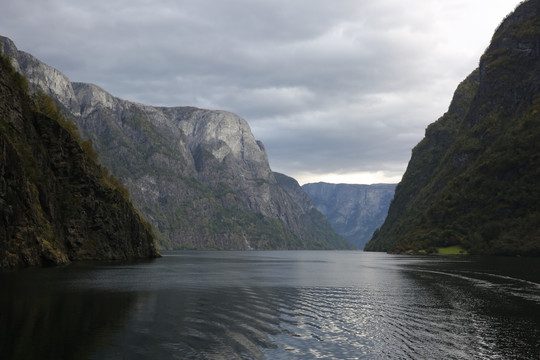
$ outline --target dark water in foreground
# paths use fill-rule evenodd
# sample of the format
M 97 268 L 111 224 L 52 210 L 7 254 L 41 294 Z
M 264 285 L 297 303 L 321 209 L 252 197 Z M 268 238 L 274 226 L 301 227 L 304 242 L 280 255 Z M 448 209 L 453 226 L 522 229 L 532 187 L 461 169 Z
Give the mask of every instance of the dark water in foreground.
M 419 257 L 353 252 L 169 252 L 159 260 L 134 264 L 107 263 L 74 265 L 64 268 L 35 269 L 0 273 L 0 358 L 9 359 L 438 359 L 540 359 L 540 259 L 511 258 Z

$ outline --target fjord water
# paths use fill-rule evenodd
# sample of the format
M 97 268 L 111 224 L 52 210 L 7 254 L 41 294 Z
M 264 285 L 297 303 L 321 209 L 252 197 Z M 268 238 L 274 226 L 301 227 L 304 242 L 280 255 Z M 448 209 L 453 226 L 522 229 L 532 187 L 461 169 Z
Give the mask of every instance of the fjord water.
M 436 359 L 540 359 L 540 263 L 536 258 L 417 257 L 357 252 L 327 251 L 271 251 L 266 252 L 166 252 L 162 258 L 150 262 L 77 264 L 62 268 L 32 269 L 0 273 L 0 358 L 5 359 Z

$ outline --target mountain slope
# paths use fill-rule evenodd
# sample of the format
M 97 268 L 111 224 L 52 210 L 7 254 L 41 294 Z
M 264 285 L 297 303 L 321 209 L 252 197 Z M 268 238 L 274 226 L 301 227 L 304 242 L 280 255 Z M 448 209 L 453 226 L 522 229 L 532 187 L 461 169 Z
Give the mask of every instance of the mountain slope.
M 439 247 L 458 245 L 475 254 L 540 255 L 540 142 L 540 0 L 522 2 L 501 24 L 494 34 L 491 44 L 481 58 L 479 67 L 457 89 L 448 113 L 427 128 L 425 137 L 415 148 L 403 179 L 398 186 L 385 223 L 366 246 L 366 250 L 399 252 L 424 250 L 430 252 Z
M 27 94 L 27 81 L 13 69 L 8 58 L 2 55 L 0 61 L 0 198 L 0 267 L 63 264 L 78 260 L 151 258 L 157 256 L 153 235 L 148 224 L 143 222 L 114 178 L 95 162 L 95 154 L 85 142 L 77 141 L 76 135 L 69 123 L 58 114 L 51 99 L 44 96 L 37 96 L 33 101 Z
M 306 227 L 305 231 L 311 235 L 312 241 L 316 244 L 316 248 L 323 249 L 329 249 L 331 244 L 339 244 L 340 249 L 355 249 L 354 244 L 347 243 L 346 239 L 339 235 L 332 227 L 330 223 L 324 215 L 316 208 L 308 195 L 295 179 L 279 173 L 274 173 L 278 182 L 287 192 L 290 196 L 293 202 L 301 208 L 300 213 L 303 213 L 303 222 Z
M 349 242 L 362 250 L 375 230 L 380 227 L 386 217 L 390 203 L 393 197 L 396 185 L 391 184 L 358 185 L 352 184 L 311 183 L 301 186 L 309 196 L 318 210 L 327 217 L 333 228 Z
M 64 75 L 26 53 L 18 50 L 8 38 L 0 38 L 7 53 L 12 56 L 15 67 L 28 78 L 32 88 L 46 92 L 63 108 L 64 113 L 75 121 L 83 137 L 91 140 L 103 163 L 128 189 L 137 208 L 153 226 L 161 246 L 166 248 L 231 249 L 301 249 L 320 248 L 320 243 L 326 243 L 325 248 L 341 248 L 347 243 L 321 238 L 314 240 L 308 225 L 312 211 L 297 205 L 278 182 L 270 168 L 264 146 L 254 138 L 246 121 L 230 112 L 205 110 L 191 107 L 153 107 L 116 98 L 97 86 L 84 83 L 72 83 Z

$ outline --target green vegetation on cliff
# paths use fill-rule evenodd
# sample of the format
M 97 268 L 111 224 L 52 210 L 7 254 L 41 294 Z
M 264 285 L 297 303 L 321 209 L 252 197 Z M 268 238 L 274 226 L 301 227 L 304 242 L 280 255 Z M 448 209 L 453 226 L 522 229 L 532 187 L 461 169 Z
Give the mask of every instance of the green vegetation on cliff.
M 489 47 L 481 58 L 479 67 L 458 88 L 447 113 L 427 128 L 425 138 L 414 148 L 406 173 L 398 186 L 386 220 L 367 245 L 365 250 L 398 252 L 417 251 L 436 252 L 436 248 L 458 246 L 473 254 L 523 255 L 540 256 L 540 118 L 540 1 L 524 1 L 498 28 Z
M 0 55 L 0 267 L 58 264 L 65 264 L 75 260 L 124 259 L 154 257 L 158 255 L 155 248 L 154 239 L 150 226 L 142 220 L 129 201 L 129 196 L 125 188 L 102 167 L 97 163 L 97 156 L 90 142 L 80 140 L 76 126 L 61 115 L 52 99 L 39 93 L 30 98 L 26 79 L 14 70 L 7 56 Z

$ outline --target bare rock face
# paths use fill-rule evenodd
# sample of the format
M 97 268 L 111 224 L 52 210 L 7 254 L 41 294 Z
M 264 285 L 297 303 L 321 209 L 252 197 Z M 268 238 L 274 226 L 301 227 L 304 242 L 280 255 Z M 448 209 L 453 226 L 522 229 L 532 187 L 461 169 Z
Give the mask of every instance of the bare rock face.
M 326 216 L 334 229 L 352 244 L 362 249 L 371 238 L 374 231 L 381 226 L 385 219 L 397 184 L 381 184 L 367 185 L 345 184 L 311 183 L 302 186 L 320 212 Z
M 212 154 L 217 161 L 222 161 L 227 156 L 231 156 L 238 160 L 244 160 L 251 161 L 262 164 L 267 164 L 266 154 L 261 149 L 253 137 L 246 121 L 238 116 L 234 114 L 224 111 L 210 111 L 198 110 L 190 113 L 190 116 L 186 118 L 177 118 L 177 125 L 187 137 L 191 151 L 195 151 L 196 147 L 201 144 L 205 144 L 209 147 Z
M 62 100 L 62 105 L 76 109 L 78 104 L 70 81 L 66 76 L 59 71 L 43 63 L 31 55 L 22 51 L 18 51 L 15 45 L 10 39 L 0 36 L 0 46 L 2 49 L 2 53 L 12 58 L 12 64 L 16 70 L 27 78 L 32 79 L 32 83 L 38 88 L 49 94 L 59 94 L 58 98 Z
M 10 40 L 0 37 L 0 43 L 12 58 L 15 65 L 28 79 L 33 90 L 47 93 L 63 106 L 64 111 L 77 125 L 83 137 L 91 140 L 103 164 L 127 187 L 136 206 L 144 217 L 152 224 L 161 246 L 167 248 L 232 249 L 278 249 L 349 248 L 347 242 L 335 233 L 321 215 L 296 203 L 288 192 L 279 184 L 270 168 L 264 146 L 255 139 L 246 120 L 230 112 L 199 109 L 191 107 L 155 107 L 119 99 L 95 85 L 82 83 L 72 83 L 58 71 L 25 53 L 18 51 Z M 315 230 L 309 225 L 315 222 L 323 222 L 324 231 Z

